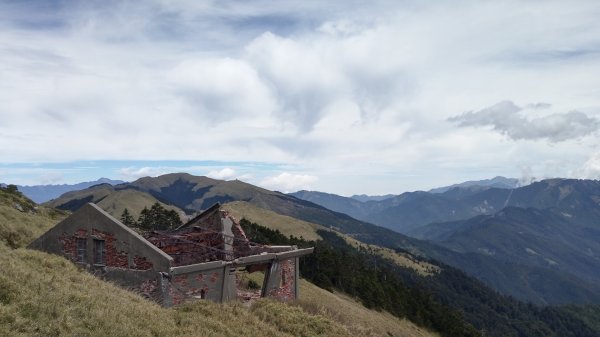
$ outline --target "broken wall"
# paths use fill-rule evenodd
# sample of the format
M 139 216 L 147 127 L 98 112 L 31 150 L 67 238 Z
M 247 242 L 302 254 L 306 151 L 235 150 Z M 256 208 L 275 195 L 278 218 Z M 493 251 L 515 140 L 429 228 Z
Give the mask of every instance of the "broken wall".
M 172 258 L 166 254 L 129 228 L 125 226 L 94 204 L 86 204 L 76 212 L 58 224 L 32 243 L 29 247 L 63 256 L 95 274 L 111 280 L 128 288 L 133 288 L 152 297 L 156 297 L 157 277 L 158 272 L 168 272 L 171 265 Z

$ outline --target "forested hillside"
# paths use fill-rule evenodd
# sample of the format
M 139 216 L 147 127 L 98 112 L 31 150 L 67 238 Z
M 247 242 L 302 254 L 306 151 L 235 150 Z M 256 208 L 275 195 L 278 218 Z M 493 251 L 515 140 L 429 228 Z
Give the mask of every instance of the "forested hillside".
M 396 314 L 432 327 L 445 327 L 441 330 L 443 335 L 448 333 L 452 336 L 478 334 L 482 332 L 487 336 L 598 336 L 598 332 L 591 325 L 560 308 L 548 307 L 544 308 L 520 302 L 512 298 L 500 295 L 462 272 L 446 265 L 440 265 L 442 271 L 429 276 L 420 275 L 409 268 L 404 268 L 372 251 L 358 249 L 349 245 L 335 232 L 319 230 L 319 234 L 324 240 L 309 242 L 292 237 L 291 239 L 283 235 L 277 230 L 272 230 L 247 221 L 242 221 L 243 226 L 251 239 L 260 242 L 279 244 L 296 244 L 300 246 L 316 246 L 315 253 L 303 259 L 303 276 L 324 288 L 341 290 L 360 299 L 366 306 L 385 309 Z M 476 330 L 461 324 L 461 317 L 474 326 Z
M 168 309 L 160 307 L 155 303 L 136 294 L 117 287 L 90 274 L 63 258 L 22 248 L 67 215 L 63 212 L 38 206 L 17 191 L 0 188 L 0 264 L 7 272 L 0 274 L 0 336 L 160 336 L 237 336 L 241 335 L 258 336 L 386 336 L 435 337 L 433 333 L 385 313 L 367 309 L 349 298 L 328 293 L 308 282 L 301 282 L 302 301 L 289 305 L 268 300 L 259 301 L 250 308 L 239 303 L 217 304 L 202 301 Z M 332 311 L 332 304 L 345 308 L 343 312 Z

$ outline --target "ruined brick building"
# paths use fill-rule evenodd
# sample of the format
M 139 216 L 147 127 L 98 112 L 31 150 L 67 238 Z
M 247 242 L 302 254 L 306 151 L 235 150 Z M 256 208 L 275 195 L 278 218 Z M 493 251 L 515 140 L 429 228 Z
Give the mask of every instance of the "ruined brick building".
M 283 300 L 293 299 L 298 297 L 299 257 L 312 253 L 312 249 L 298 249 L 294 246 L 267 246 L 255 244 L 249 241 L 240 225 L 217 204 L 175 230 L 167 231 L 153 231 L 140 235 L 95 205 L 89 203 L 45 233 L 31 244 L 32 248 L 64 256 L 93 273 L 128 288 L 136 290 L 166 306 L 170 306 L 194 299 L 205 299 L 221 302 L 238 298 L 273 297 Z M 264 275 L 262 285 L 255 290 L 244 286 L 244 274 L 258 271 Z

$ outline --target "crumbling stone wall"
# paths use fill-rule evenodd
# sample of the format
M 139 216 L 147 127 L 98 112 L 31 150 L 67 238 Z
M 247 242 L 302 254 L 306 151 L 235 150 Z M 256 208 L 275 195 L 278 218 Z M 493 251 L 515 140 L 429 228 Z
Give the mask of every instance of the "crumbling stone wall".
M 232 260 L 238 257 L 260 253 L 260 251 L 251 246 L 242 228 L 229 213 L 215 208 L 210 210 L 195 218 L 177 230 L 160 232 L 156 231 L 150 232 L 145 235 L 146 239 L 172 257 L 174 266 L 181 266 L 217 260 Z
M 306 254 L 306 250 L 298 252 L 295 246 L 264 246 L 250 243 L 240 225 L 227 213 L 215 207 L 175 231 L 149 233 L 145 239 L 93 204 L 87 204 L 78 211 L 58 224 L 32 243 L 29 247 L 64 256 L 83 265 L 95 274 L 154 299 L 165 306 L 175 305 L 191 299 L 204 299 L 220 302 L 240 297 L 249 299 L 264 295 L 286 301 L 297 297 L 297 281 L 298 274 L 297 257 Z M 265 281 L 260 291 L 242 292 L 236 285 L 236 270 L 244 269 L 249 272 L 265 271 Z M 95 242 L 103 242 L 96 247 L 104 247 L 102 259 L 98 260 L 94 257 Z M 85 239 L 85 254 L 82 254 L 80 242 Z
M 176 305 L 191 300 L 205 299 L 217 302 L 225 301 L 232 298 L 231 294 L 235 295 L 235 276 L 230 264 L 223 261 L 215 261 L 207 263 L 172 268 L 170 275 L 162 279 L 163 287 L 164 302 L 170 305 Z
M 180 266 L 225 259 L 223 252 L 218 247 L 222 247 L 223 238 L 220 234 L 212 231 L 208 231 L 195 227 L 182 231 L 165 233 L 157 232 L 151 232 L 146 235 L 147 240 L 173 258 L 173 266 Z
M 85 250 L 85 260 L 80 262 L 81 266 L 87 268 L 96 275 L 112 281 L 127 288 L 135 289 L 145 294 L 152 294 L 156 298 L 157 276 L 159 272 L 168 273 L 171 265 L 172 258 L 157 248 L 133 231 L 93 204 L 87 204 L 79 210 L 58 224 L 32 243 L 29 247 L 51 253 L 61 255 L 78 263 L 78 240 L 84 239 L 86 243 Z M 104 241 L 104 246 L 102 263 L 95 264 L 94 240 Z

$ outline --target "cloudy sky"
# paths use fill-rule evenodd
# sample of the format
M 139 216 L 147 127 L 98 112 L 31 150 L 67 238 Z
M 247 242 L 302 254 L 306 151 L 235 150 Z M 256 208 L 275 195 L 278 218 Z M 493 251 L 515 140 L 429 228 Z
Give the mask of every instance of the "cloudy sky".
M 227 1 L 4 1 L 0 1 L 0 182 L 21 184 L 70 183 L 103 177 L 130 180 L 143 176 L 182 171 L 225 179 L 239 179 L 280 191 L 311 189 L 347 195 L 357 193 L 380 194 L 430 188 L 466 180 L 483 179 L 501 175 L 526 179 L 550 177 L 600 178 L 600 3 L 596 1 L 309 1 Z

